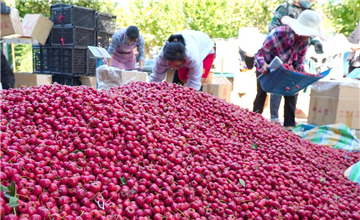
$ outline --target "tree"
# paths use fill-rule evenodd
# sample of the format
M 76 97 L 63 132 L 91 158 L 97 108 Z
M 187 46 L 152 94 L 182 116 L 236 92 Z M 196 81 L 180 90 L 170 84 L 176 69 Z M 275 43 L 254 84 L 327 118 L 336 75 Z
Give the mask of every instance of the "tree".
M 119 27 L 126 27 L 130 25 L 137 25 L 145 39 L 146 49 L 147 53 L 153 46 L 161 46 L 170 35 L 184 29 L 189 29 L 202 31 L 214 38 L 227 38 L 236 37 L 241 26 L 258 26 L 262 32 L 267 32 L 267 28 L 274 11 L 284 0 L 277 0 L 272 1 L 262 0 L 220 0 L 216 1 L 210 0 L 176 0 L 172 1 L 160 0 L 130 0 L 128 8 L 121 8 L 117 9 L 118 13 L 118 17 L 117 22 Z
M 145 40 L 145 46 L 147 55 L 152 47 L 161 46 L 171 34 L 181 30 L 185 28 L 185 23 L 183 17 L 183 13 L 181 9 L 181 1 L 166 1 L 138 0 L 140 1 L 135 0 L 130 2 L 129 8 L 121 8 L 118 10 L 120 15 L 122 16 L 118 16 L 117 21 L 118 27 L 127 27 L 130 25 L 136 25 L 139 29 Z
M 341 33 L 347 36 L 352 33 L 359 21 L 360 17 L 360 0 L 329 0 L 322 8 L 324 12 L 331 22 L 335 32 Z
M 100 0 L 93 0 L 89 1 L 85 0 L 48 0 L 50 1 L 44 0 L 38 0 L 28 1 L 16 0 L 8 4 L 15 6 L 19 11 L 20 17 L 24 17 L 27 14 L 35 14 L 39 13 L 44 15 L 46 17 L 51 17 L 50 13 L 50 9 L 51 5 L 62 3 L 72 5 L 84 7 L 107 13 L 114 13 L 117 3 L 112 1 Z

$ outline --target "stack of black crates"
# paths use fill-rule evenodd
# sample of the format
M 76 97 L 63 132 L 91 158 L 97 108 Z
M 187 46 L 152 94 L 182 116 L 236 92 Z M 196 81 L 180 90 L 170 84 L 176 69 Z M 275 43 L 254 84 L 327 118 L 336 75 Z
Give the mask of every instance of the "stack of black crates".
M 80 76 L 94 76 L 96 68 L 96 59 L 91 59 L 87 46 L 99 46 L 107 48 L 110 43 L 112 34 L 114 33 L 116 26 L 116 16 L 97 12 L 94 10 L 82 7 L 65 4 L 53 4 L 50 9 L 51 20 L 55 23 L 47 40 L 46 44 L 42 46 L 38 45 L 33 45 L 33 65 L 34 73 L 51 74 L 53 82 L 65 85 L 81 85 Z M 100 20 L 105 16 L 104 21 Z M 110 22 L 112 25 L 110 28 Z

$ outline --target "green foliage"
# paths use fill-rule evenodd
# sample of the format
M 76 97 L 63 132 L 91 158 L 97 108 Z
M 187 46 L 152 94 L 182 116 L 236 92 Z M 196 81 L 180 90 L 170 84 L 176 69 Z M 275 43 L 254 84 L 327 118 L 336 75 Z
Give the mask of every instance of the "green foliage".
M 239 179 L 240 184 L 244 187 L 246 186 L 245 181 L 243 179 Z
M 228 38 L 237 37 L 240 27 L 252 27 L 257 26 L 262 33 L 267 33 L 269 23 L 277 7 L 286 0 L 177 0 L 107 0 L 4 0 L 8 5 L 16 7 L 19 11 L 21 17 L 29 13 L 40 13 L 49 18 L 51 4 L 64 3 L 91 8 L 95 10 L 116 15 L 118 28 L 133 25 L 138 26 L 142 35 L 144 36 L 147 55 L 152 47 L 161 47 L 168 37 L 172 34 L 185 29 L 190 29 L 202 31 L 206 33 L 213 38 Z M 327 16 L 322 25 L 326 28 L 333 27 L 334 31 L 341 33 L 347 36 L 352 32 L 359 21 L 360 0 L 330 0 L 323 4 L 315 4 L 316 11 L 322 12 Z M 17 54 L 19 64 L 18 69 L 27 71 L 29 67 L 22 67 L 30 64 L 31 51 L 27 48 L 15 49 L 20 55 Z M 19 58 L 25 56 L 29 58 Z
M 122 185 L 126 185 L 126 179 L 123 177 L 120 178 Z
M 21 0 L 15 0 L 15 4 L 14 7 L 16 7 L 19 11 L 20 17 L 23 17 L 27 14 L 38 14 L 38 13 L 42 14 L 46 17 L 50 17 L 50 6 L 54 4 L 62 3 L 89 8 L 106 13 L 114 13 L 117 5 L 117 3 L 115 2 L 104 0 L 94 0 L 90 1 L 86 0 L 48 0 L 50 1 L 44 0 L 31 0 L 33 1 L 25 0 L 27 1 Z
M 118 27 L 126 27 L 130 25 L 137 25 L 145 39 L 145 45 L 147 53 L 152 46 L 161 46 L 171 34 L 185 29 L 189 29 L 203 31 L 213 38 L 226 38 L 237 37 L 240 26 L 258 26 L 262 32 L 266 33 L 270 21 L 275 10 L 284 0 L 275 0 L 271 1 L 263 0 L 220 0 L 216 1 L 210 0 L 182 0 L 170 1 L 160 0 L 156 1 L 144 0 L 131 0 L 129 7 L 120 7 L 117 11 L 118 20 L 117 21 Z
M 18 202 L 18 198 L 17 196 L 15 183 L 13 180 L 10 185 L 7 187 L 1 184 L 1 192 L 5 192 L 5 197 L 9 199 L 9 206 L 14 208 L 14 212 L 15 210 L 15 208 L 19 205 Z
M 324 12 L 331 22 L 333 27 L 335 31 L 339 33 L 343 33 L 346 36 L 350 35 L 355 28 L 359 21 L 360 17 L 359 10 L 360 12 L 360 0 L 329 0 L 325 5 L 324 3 L 323 10 Z
M 19 72 L 29 72 L 29 73 L 33 72 L 33 68 L 32 51 L 32 45 L 22 44 L 16 44 L 15 47 L 16 67 L 16 71 Z
M 181 8 L 181 1 L 152 1 L 140 0 L 138 1 L 132 1 L 129 8 L 120 8 L 117 17 L 117 23 L 118 27 L 127 27 L 130 25 L 136 25 L 139 29 L 145 40 L 146 48 L 146 52 L 148 53 L 150 48 L 162 45 L 171 34 L 184 29 L 185 28 L 185 24 L 182 18 L 184 17 Z

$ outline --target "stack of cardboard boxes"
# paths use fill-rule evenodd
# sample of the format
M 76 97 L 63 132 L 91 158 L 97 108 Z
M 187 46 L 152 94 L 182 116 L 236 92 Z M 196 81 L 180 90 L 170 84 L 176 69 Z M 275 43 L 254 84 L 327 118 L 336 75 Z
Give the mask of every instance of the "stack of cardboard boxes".
M 48 19 L 40 14 L 26 14 L 21 22 L 17 8 L 11 8 L 10 14 L 1 14 L 1 37 L 5 39 L 10 39 L 17 38 L 21 44 L 22 40 L 31 39 L 36 41 L 40 44 L 45 44 L 50 32 L 53 25 L 53 22 Z M 18 88 L 22 86 L 26 87 L 31 86 L 46 84 L 51 84 L 52 80 L 51 75 L 40 75 L 25 73 L 14 73 L 15 77 L 15 87 Z
M 1 21 L 1 37 L 12 35 L 22 36 L 23 34 L 23 30 L 22 28 L 18 10 L 15 8 L 11 8 L 10 14 L 2 14 L 0 15 Z

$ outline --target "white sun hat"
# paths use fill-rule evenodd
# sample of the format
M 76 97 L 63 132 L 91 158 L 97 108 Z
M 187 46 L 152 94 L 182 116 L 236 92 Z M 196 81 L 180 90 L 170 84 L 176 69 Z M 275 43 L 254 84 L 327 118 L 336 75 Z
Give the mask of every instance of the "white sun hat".
M 320 36 L 319 28 L 320 28 L 321 17 L 314 11 L 312 10 L 306 10 L 301 13 L 297 19 L 292 18 L 288 16 L 284 16 L 281 20 L 282 23 L 289 26 L 297 35 L 304 36 Z

